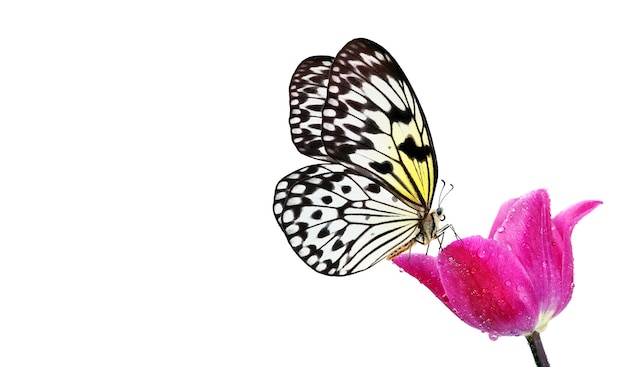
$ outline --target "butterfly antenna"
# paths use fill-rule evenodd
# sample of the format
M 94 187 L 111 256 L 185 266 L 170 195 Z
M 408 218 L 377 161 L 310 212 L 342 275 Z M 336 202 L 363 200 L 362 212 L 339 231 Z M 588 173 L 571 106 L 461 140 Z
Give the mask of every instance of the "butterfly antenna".
M 442 180 L 443 185 L 441 190 L 440 193 L 438 203 L 438 207 L 441 207 L 441 204 L 447 195 L 454 189 L 454 185 L 450 184 L 449 183 L 450 188 L 444 195 L 443 193 L 444 189 L 446 185 L 446 184 L 445 180 Z

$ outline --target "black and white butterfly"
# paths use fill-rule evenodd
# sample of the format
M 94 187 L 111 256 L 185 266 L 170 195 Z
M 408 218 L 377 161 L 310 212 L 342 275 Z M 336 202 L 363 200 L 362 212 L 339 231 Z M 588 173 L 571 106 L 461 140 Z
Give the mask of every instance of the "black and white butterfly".
M 366 270 L 383 259 L 390 259 L 411 248 L 415 243 L 428 244 L 442 233 L 438 223 L 444 219 L 442 208 L 431 209 L 438 173 L 436 156 L 426 119 L 411 85 L 396 61 L 384 48 L 372 41 L 360 38 L 348 42 L 334 58 L 327 56 L 316 56 L 305 59 L 296 69 L 290 84 L 290 122 L 292 141 L 301 153 L 324 162 L 300 169 L 284 177 L 276 186 L 274 200 L 274 215 L 294 251 L 309 267 L 325 275 L 344 276 Z

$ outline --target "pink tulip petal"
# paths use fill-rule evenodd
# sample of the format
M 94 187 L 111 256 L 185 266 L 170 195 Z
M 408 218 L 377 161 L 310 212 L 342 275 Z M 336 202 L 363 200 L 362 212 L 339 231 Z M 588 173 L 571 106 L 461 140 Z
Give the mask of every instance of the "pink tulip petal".
M 537 190 L 524 195 L 511 206 L 508 214 L 501 226 L 492 237 L 496 241 L 510 248 L 517 257 L 528 274 L 533 284 L 538 299 L 543 300 L 543 308 L 554 309 L 560 294 L 560 289 L 555 289 L 554 285 L 558 282 L 560 275 L 555 264 L 561 264 L 562 249 L 553 240 L 551 230 L 550 201 L 546 190 Z
M 490 232 L 488 238 L 493 238 L 493 236 L 496 232 L 502 225 L 508 214 L 511 207 L 518 199 L 512 199 L 502 204 L 494 222 Z
M 553 236 L 556 241 L 561 241 L 563 249 L 562 263 L 560 268 L 561 280 L 561 296 L 556 308 L 555 316 L 561 312 L 569 302 L 572 296 L 574 287 L 573 258 L 571 240 L 571 235 L 574 227 L 578 222 L 581 219 L 602 203 L 601 201 L 584 201 L 573 205 L 559 213 L 553 220 L 554 227 L 553 230 Z
M 449 307 L 449 301 L 445 295 L 445 291 L 442 286 L 437 267 L 437 259 L 434 257 L 421 254 L 402 254 L 392 259 L 393 262 L 407 273 L 419 280 L 423 284 L 438 298 Z
M 454 242 L 445 248 L 437 259 L 442 283 L 450 302 L 450 306 L 457 316 L 470 325 L 494 336 L 511 335 L 518 335 L 532 331 L 537 321 L 538 311 L 535 306 L 537 302 L 532 283 L 525 270 L 516 257 L 509 249 L 494 241 L 477 236 Z

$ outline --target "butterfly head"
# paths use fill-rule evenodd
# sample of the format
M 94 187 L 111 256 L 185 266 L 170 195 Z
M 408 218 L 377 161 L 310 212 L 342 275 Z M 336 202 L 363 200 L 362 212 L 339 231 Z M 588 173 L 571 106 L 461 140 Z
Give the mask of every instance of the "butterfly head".
M 442 207 L 439 207 L 432 211 L 431 211 L 430 215 L 434 218 L 432 219 L 437 221 L 437 225 L 440 222 L 444 221 L 445 219 L 444 211 Z

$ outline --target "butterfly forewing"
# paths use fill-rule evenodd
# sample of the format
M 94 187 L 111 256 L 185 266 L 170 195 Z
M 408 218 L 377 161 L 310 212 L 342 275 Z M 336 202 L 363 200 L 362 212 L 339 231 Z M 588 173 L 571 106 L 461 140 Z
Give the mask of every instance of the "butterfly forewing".
M 292 248 L 309 266 L 318 272 L 328 275 L 348 275 L 367 269 L 386 257 L 396 248 L 408 242 L 417 235 L 417 217 L 414 209 L 398 199 L 377 182 L 358 174 L 339 164 L 325 164 L 306 167 L 286 176 L 277 185 L 275 194 L 274 213 Z
M 323 112 L 322 136 L 327 154 L 339 162 L 363 174 L 378 180 L 408 203 L 425 208 L 427 212 L 431 206 L 437 177 L 437 165 L 431 137 L 425 118 L 415 94 L 404 73 L 390 54 L 378 44 L 365 39 L 357 39 L 348 43 L 335 58 L 331 67 L 326 101 Z
M 326 154 L 321 137 L 322 112 L 327 93 L 329 73 L 333 58 L 329 56 L 314 56 L 306 59 L 300 63 L 292 77 L 289 90 L 290 96 L 290 124 L 292 139 L 297 149 L 303 154 L 321 160 L 333 160 Z

